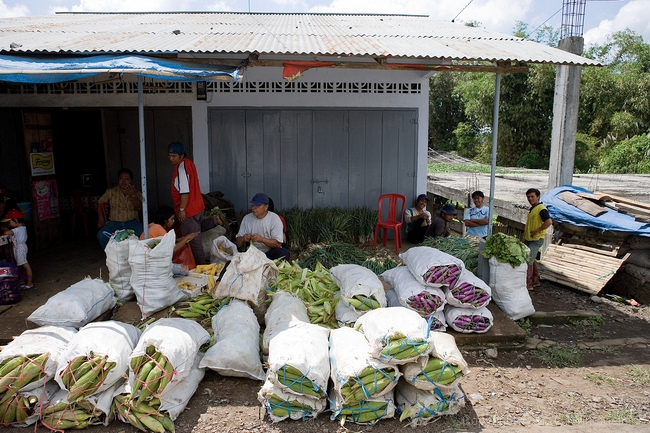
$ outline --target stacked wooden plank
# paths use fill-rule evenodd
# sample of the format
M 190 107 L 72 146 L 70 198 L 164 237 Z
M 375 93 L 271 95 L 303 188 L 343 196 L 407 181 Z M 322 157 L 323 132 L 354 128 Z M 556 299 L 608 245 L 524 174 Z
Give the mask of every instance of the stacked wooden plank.
M 591 294 L 598 294 L 612 276 L 616 273 L 627 257 L 617 258 L 606 252 L 600 252 L 595 249 L 578 248 L 574 245 L 566 245 L 550 244 L 547 249 L 539 264 L 540 278 L 551 281 Z
M 600 205 L 634 217 L 636 221 L 650 223 L 650 205 L 648 204 L 622 197 L 596 191 L 593 193 L 579 193 L 575 194 L 566 192 L 561 194 L 571 194 L 578 197 L 572 199 L 569 197 L 564 198 L 559 195 L 557 196 L 561 199 L 579 207 L 576 203 L 582 201 L 579 199 L 587 199 L 595 201 Z

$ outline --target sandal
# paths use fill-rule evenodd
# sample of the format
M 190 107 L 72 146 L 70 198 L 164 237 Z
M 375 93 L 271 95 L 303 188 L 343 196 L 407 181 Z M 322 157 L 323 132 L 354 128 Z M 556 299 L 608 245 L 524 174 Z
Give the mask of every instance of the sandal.
M 34 285 L 28 285 L 30 286 L 25 285 L 21 287 L 24 290 L 29 290 L 34 289 Z

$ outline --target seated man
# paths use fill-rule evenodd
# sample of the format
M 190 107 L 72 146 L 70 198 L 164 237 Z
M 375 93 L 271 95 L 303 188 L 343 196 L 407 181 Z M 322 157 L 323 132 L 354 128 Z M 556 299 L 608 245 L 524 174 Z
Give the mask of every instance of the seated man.
M 440 212 L 440 216 L 434 219 L 427 229 L 425 233 L 425 237 L 446 237 L 450 236 L 450 231 L 448 227 L 448 223 L 452 221 L 457 213 L 455 208 L 452 204 L 448 203 L 442 207 Z
M 237 246 L 243 246 L 247 243 L 252 241 L 256 248 L 265 253 L 270 260 L 281 258 L 288 261 L 290 258 L 290 253 L 288 249 L 282 247 L 283 239 L 283 227 L 282 222 L 279 216 L 273 212 L 269 211 L 269 199 L 267 195 L 263 193 L 257 193 L 250 202 L 251 206 L 251 213 L 245 215 L 242 221 L 236 239 Z
M 123 168 L 118 171 L 118 185 L 107 189 L 105 193 L 99 198 L 98 204 L 100 208 L 104 202 L 110 207 L 110 214 L 109 221 L 106 221 L 103 212 L 99 212 L 98 224 L 99 232 L 96 234 L 101 246 L 104 250 L 111 236 L 115 231 L 125 229 L 132 229 L 135 235 L 139 237 L 143 232 L 143 226 L 139 219 L 139 212 L 142 208 L 143 202 L 143 195 L 132 186 L 133 172 L 127 168 Z

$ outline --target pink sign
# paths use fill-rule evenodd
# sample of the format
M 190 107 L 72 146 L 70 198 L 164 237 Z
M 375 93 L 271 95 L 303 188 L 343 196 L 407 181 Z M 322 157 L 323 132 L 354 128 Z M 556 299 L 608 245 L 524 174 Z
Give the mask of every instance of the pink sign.
M 60 217 L 58 197 L 58 190 L 56 180 L 41 180 L 39 181 L 33 181 L 33 187 L 34 201 L 36 205 L 36 212 L 40 221 Z

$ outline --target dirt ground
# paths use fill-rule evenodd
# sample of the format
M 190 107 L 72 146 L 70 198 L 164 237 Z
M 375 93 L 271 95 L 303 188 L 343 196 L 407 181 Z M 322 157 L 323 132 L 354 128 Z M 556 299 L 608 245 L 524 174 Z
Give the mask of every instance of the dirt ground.
M 512 431 L 543 432 L 547 431 L 594 432 L 617 430 L 621 432 L 650 431 L 650 306 L 635 307 L 613 301 L 603 296 L 596 297 L 565 287 L 546 282 L 530 295 L 537 312 L 586 310 L 600 316 L 557 323 L 540 323 L 525 319 L 519 323 L 529 332 L 527 348 L 506 351 L 495 349 L 467 350 L 460 348 L 471 372 L 463 378 L 461 387 L 466 397 L 466 405 L 458 414 L 440 418 L 433 423 L 415 430 L 419 432 L 475 432 Z M 175 421 L 176 433 L 222 432 L 227 433 L 261 432 L 272 433 L 324 433 L 362 432 L 385 433 L 411 430 L 409 426 L 395 419 L 383 420 L 372 426 L 349 424 L 342 426 L 336 421 L 330 421 L 328 413 L 322 413 L 315 420 L 272 423 L 256 398 L 262 382 L 239 378 L 223 377 L 212 371 L 207 371 L 204 379 L 184 411 Z M 26 295 L 24 310 L 28 311 L 30 302 L 44 303 L 46 294 L 57 286 L 59 291 L 87 275 L 98 278 L 103 258 L 90 247 L 81 260 L 66 256 L 63 250 L 52 251 L 45 257 L 36 252 L 31 259 L 35 272 L 36 293 Z M 540 357 L 545 354 L 554 353 L 563 354 L 572 351 L 579 356 L 573 366 L 552 367 Z M 114 420 L 108 427 L 96 426 L 88 428 L 88 432 L 131 433 L 138 431 L 129 424 Z M 108 279 L 105 267 L 101 277 Z M 45 432 L 45 428 L 39 427 L 34 431 Z

